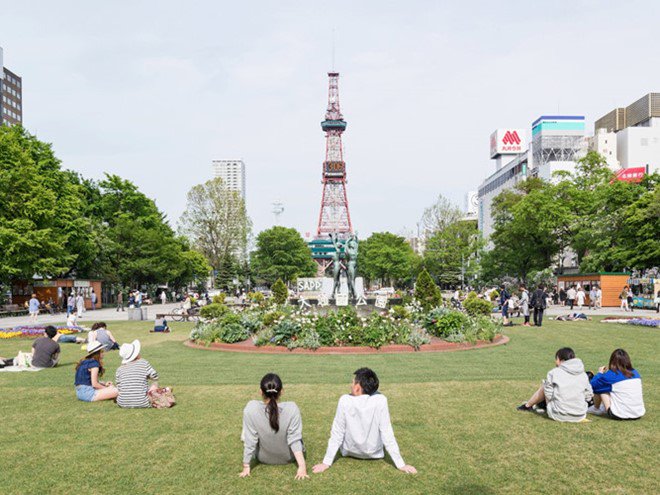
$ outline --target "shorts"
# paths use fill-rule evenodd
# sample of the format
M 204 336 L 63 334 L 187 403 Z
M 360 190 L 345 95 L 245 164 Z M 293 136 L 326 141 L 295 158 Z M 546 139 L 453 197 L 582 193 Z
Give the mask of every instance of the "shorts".
M 504 318 L 508 317 L 509 310 L 508 305 L 506 305 L 502 307 L 502 309 L 501 313 Z
M 96 390 L 92 386 L 84 385 L 76 385 L 76 392 L 77 398 L 81 401 L 88 402 L 92 402 L 96 394 Z

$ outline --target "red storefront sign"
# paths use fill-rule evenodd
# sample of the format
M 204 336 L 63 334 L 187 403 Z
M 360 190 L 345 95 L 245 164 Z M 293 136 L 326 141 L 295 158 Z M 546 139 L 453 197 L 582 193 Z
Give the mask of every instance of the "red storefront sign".
M 615 179 L 620 181 L 633 182 L 641 182 L 646 172 L 646 167 L 636 167 L 632 168 L 619 169 L 616 173 Z

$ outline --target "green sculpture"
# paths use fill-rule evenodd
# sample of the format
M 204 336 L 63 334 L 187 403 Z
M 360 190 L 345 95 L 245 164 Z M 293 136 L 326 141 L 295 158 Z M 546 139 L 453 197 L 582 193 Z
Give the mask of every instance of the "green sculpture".
M 336 293 L 340 290 L 340 278 L 342 269 L 341 258 L 341 249 L 342 247 L 338 240 L 338 236 L 337 233 L 331 233 L 329 235 L 335 250 L 332 254 L 333 278 L 334 282 L 333 286 L 332 297 L 334 298 Z
M 355 287 L 356 269 L 357 265 L 358 247 L 358 241 L 357 232 L 348 238 L 345 250 L 347 262 L 347 280 L 350 297 L 356 299 L 357 297 Z
M 357 266 L 358 244 L 358 239 L 357 234 L 352 234 L 345 243 L 344 249 L 344 253 L 346 264 L 342 264 L 342 255 L 341 257 L 342 246 L 338 238 L 337 232 L 329 234 L 335 250 L 332 254 L 333 278 L 334 282 L 333 286 L 332 297 L 340 291 L 340 282 L 342 271 L 346 274 L 349 296 L 353 299 L 357 298 L 355 287 L 356 270 Z

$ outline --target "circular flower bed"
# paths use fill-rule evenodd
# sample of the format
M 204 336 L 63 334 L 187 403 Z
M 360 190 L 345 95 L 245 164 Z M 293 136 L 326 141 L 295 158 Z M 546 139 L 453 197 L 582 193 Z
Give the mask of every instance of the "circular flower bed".
M 660 318 L 636 317 L 621 317 L 618 316 L 614 317 L 607 317 L 601 320 L 602 323 L 617 323 L 640 326 L 652 327 L 656 328 L 660 328 Z
M 0 328 L 0 339 L 21 338 L 34 338 L 43 336 L 45 333 L 45 326 L 41 325 L 24 325 L 11 328 Z M 80 327 L 76 327 L 56 326 L 58 332 L 62 334 L 72 334 L 79 333 L 84 330 Z
M 352 307 L 344 307 L 324 313 L 305 312 L 289 306 L 255 307 L 238 312 L 219 310 L 216 317 L 202 321 L 193 328 L 189 339 L 196 344 L 207 345 L 214 343 L 233 344 L 247 341 L 257 347 L 273 347 L 315 350 L 321 348 L 369 347 L 375 349 L 393 345 L 404 346 L 417 350 L 433 341 L 438 342 L 475 344 L 479 341 L 492 343 L 501 332 L 501 324 L 485 316 L 471 316 L 463 312 L 443 307 L 425 311 L 415 304 L 408 306 L 396 306 L 388 311 L 374 311 L 366 315 L 361 315 Z

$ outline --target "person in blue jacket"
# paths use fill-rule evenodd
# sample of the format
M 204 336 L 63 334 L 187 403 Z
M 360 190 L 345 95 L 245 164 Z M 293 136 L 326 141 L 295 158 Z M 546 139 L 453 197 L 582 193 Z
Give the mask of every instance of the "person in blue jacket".
M 594 394 L 594 406 L 590 407 L 589 412 L 593 414 L 603 414 L 613 419 L 625 420 L 640 419 L 645 413 L 645 408 L 643 400 L 642 383 L 640 373 L 633 368 L 630 357 L 624 349 L 616 349 L 611 355 L 608 367 L 599 367 L 599 373 L 592 378 L 591 383 Z

